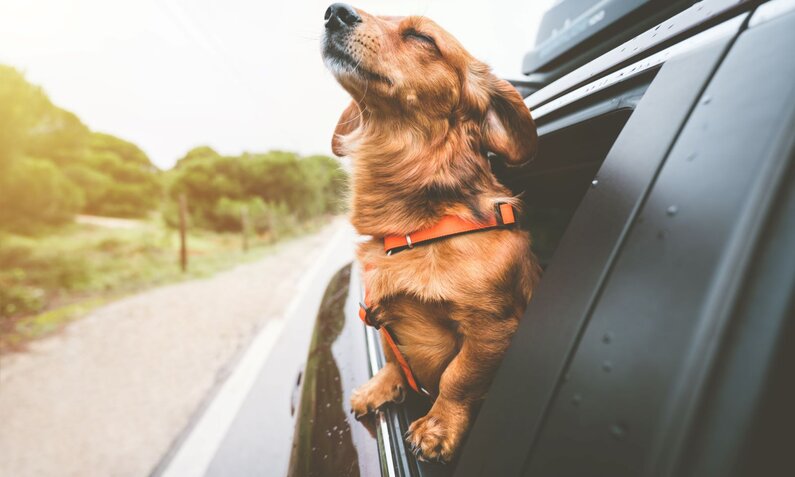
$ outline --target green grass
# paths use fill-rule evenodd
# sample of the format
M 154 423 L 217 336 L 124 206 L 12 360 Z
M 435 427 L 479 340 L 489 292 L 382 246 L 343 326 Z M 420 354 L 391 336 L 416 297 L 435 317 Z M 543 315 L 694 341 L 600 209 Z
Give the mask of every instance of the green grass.
M 196 230 L 190 232 L 188 238 L 189 261 L 188 272 L 182 273 L 179 264 L 179 233 L 156 220 L 146 221 L 131 229 L 111 229 L 93 225 L 73 224 L 36 237 L 7 234 L 0 235 L 0 352 L 19 349 L 27 342 L 59 330 L 67 323 L 85 315 L 93 309 L 116 298 L 154 286 L 192 278 L 207 276 L 241 263 L 258 259 L 271 251 L 275 242 L 315 230 L 328 220 L 320 219 L 283 231 L 280 236 L 249 236 L 249 251 L 243 252 L 241 234 L 227 234 Z

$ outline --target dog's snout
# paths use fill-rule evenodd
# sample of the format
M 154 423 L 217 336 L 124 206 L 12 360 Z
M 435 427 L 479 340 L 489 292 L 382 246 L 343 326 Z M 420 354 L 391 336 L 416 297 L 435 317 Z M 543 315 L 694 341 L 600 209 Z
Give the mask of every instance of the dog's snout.
M 362 20 L 361 16 L 349 5 L 341 3 L 335 3 L 328 7 L 325 13 L 325 28 L 329 30 L 336 30 L 354 26 L 356 23 L 360 23 Z

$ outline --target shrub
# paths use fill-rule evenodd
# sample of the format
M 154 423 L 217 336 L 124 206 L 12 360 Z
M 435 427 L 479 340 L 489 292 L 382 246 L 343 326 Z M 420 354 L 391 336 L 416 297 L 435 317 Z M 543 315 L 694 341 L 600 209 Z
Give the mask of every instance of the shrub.
M 36 313 L 42 310 L 45 305 L 45 293 L 43 289 L 24 285 L 8 285 L 0 283 L 0 318 L 5 318 L 20 315 Z
M 279 227 L 276 222 L 283 219 L 289 228 L 301 221 L 329 213 L 338 213 L 342 208 L 344 191 L 346 186 L 346 176 L 335 160 L 324 156 L 301 158 L 295 154 L 276 151 L 265 154 L 244 154 L 238 157 L 221 157 L 208 148 L 196 148 L 188 153 L 174 170 L 168 174 L 169 194 L 173 203 L 165 207 L 167 223 L 176 225 L 176 200 L 182 193 L 187 197 L 189 213 L 195 225 L 219 231 L 240 230 L 240 211 L 242 206 L 246 205 L 255 228 L 259 231 L 272 231 Z
M 58 225 L 70 221 L 83 206 L 84 196 L 81 190 L 73 183 L 51 162 L 38 159 L 24 158 L 13 163 L 4 176 L 0 178 L 0 228 L 23 232 L 34 230 L 42 224 Z

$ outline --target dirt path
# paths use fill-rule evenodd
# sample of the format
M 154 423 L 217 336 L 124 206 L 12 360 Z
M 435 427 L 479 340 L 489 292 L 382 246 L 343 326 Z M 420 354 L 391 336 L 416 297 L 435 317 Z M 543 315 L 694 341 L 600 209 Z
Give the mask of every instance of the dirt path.
M 277 246 L 273 253 L 257 262 L 243 265 L 209 278 L 159 288 L 110 304 L 68 327 L 63 334 L 34 343 L 26 353 L 0 357 L 0 476 L 147 476 L 225 369 L 263 323 L 282 314 L 301 276 L 321 250 L 335 223 L 319 233 Z

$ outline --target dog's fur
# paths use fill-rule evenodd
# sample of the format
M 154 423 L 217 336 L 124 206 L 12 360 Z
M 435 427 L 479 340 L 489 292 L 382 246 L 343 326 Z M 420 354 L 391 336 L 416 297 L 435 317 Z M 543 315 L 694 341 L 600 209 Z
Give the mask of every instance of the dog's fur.
M 473 58 L 454 38 L 426 17 L 375 17 L 357 9 L 362 21 L 353 27 L 328 33 L 322 42 L 325 63 L 354 99 L 339 120 L 332 142 L 334 153 L 353 160 L 351 221 L 360 234 L 374 237 L 357 248 L 358 260 L 369 267 L 363 277 L 377 322 L 390 326 L 419 382 L 438 396 L 428 414 L 411 424 L 407 440 L 421 458 L 451 461 L 470 425 L 475 407 L 484 396 L 530 298 L 540 270 L 530 249 L 530 233 L 517 228 L 482 231 L 439 240 L 388 256 L 384 253 L 382 237 L 392 234 L 402 235 L 434 225 L 445 214 L 477 221 L 492 216 L 495 202 L 520 203 L 493 175 L 485 152 L 492 152 L 510 164 L 525 163 L 534 157 L 537 135 L 529 111 L 513 86 L 491 74 L 489 67 Z M 407 384 L 390 349 L 386 346 L 387 365 L 354 393 L 350 404 L 357 415 L 367 414 L 390 402 L 402 402 Z

